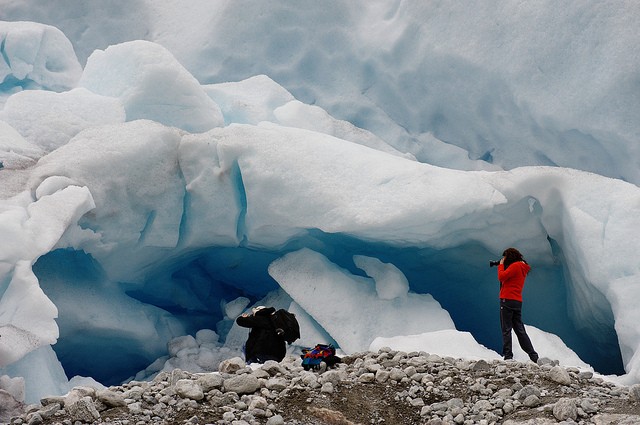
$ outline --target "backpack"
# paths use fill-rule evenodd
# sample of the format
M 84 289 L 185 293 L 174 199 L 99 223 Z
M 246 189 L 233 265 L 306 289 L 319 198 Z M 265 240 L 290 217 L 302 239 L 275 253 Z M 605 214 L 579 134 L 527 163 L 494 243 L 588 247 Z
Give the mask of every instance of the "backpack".
M 279 309 L 270 316 L 277 333 L 282 336 L 287 343 L 291 344 L 300 337 L 300 330 L 298 322 L 294 314 L 284 309 Z
M 329 369 L 337 363 L 341 363 L 341 359 L 336 354 L 336 350 L 334 346 L 330 344 L 318 344 L 313 348 L 304 348 L 301 356 L 302 360 L 302 365 L 305 370 L 315 369 L 319 369 L 323 361 Z

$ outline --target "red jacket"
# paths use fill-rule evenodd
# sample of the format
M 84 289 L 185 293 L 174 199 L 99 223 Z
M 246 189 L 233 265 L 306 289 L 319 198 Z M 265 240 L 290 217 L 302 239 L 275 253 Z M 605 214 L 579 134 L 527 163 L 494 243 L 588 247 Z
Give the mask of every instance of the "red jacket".
M 499 296 L 502 299 L 516 300 L 522 302 L 522 291 L 526 277 L 531 268 L 528 264 L 520 261 L 513 263 L 505 270 L 502 264 L 498 266 L 498 279 L 501 283 L 501 286 Z

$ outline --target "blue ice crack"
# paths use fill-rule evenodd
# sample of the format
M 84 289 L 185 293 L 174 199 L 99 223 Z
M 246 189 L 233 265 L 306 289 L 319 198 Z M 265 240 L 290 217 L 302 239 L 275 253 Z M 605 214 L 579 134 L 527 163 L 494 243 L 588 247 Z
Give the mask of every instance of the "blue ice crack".
M 246 220 L 247 206 L 247 197 L 240 167 L 237 161 L 235 161 L 231 170 L 231 178 L 236 189 L 237 201 L 239 207 L 239 211 L 236 230 L 236 236 L 238 241 L 240 241 L 240 246 L 246 246 L 247 242 Z

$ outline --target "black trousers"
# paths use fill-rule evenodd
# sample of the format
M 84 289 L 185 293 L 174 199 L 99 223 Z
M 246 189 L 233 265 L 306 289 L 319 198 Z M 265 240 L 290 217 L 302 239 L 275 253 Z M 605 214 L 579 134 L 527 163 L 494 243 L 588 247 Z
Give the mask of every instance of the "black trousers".
M 502 332 L 503 346 L 503 357 L 506 359 L 513 359 L 512 342 L 512 336 L 511 334 L 512 328 L 516 335 L 520 346 L 529 356 L 532 361 L 536 362 L 538 359 L 538 355 L 534 349 L 529 337 L 526 332 L 522 319 L 521 311 L 522 309 L 522 302 L 516 300 L 500 299 L 500 319 Z

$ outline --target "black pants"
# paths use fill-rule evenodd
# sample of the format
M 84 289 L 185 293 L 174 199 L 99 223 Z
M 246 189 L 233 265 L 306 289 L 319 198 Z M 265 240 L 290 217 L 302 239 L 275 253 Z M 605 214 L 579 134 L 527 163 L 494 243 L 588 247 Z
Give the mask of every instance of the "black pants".
M 532 361 L 536 362 L 538 359 L 538 355 L 534 349 L 529 337 L 526 332 L 521 316 L 522 302 L 514 300 L 504 299 L 500 299 L 500 319 L 502 332 L 503 346 L 503 355 L 505 359 L 513 359 L 511 330 L 513 329 L 517 337 L 520 347 L 527 353 Z

